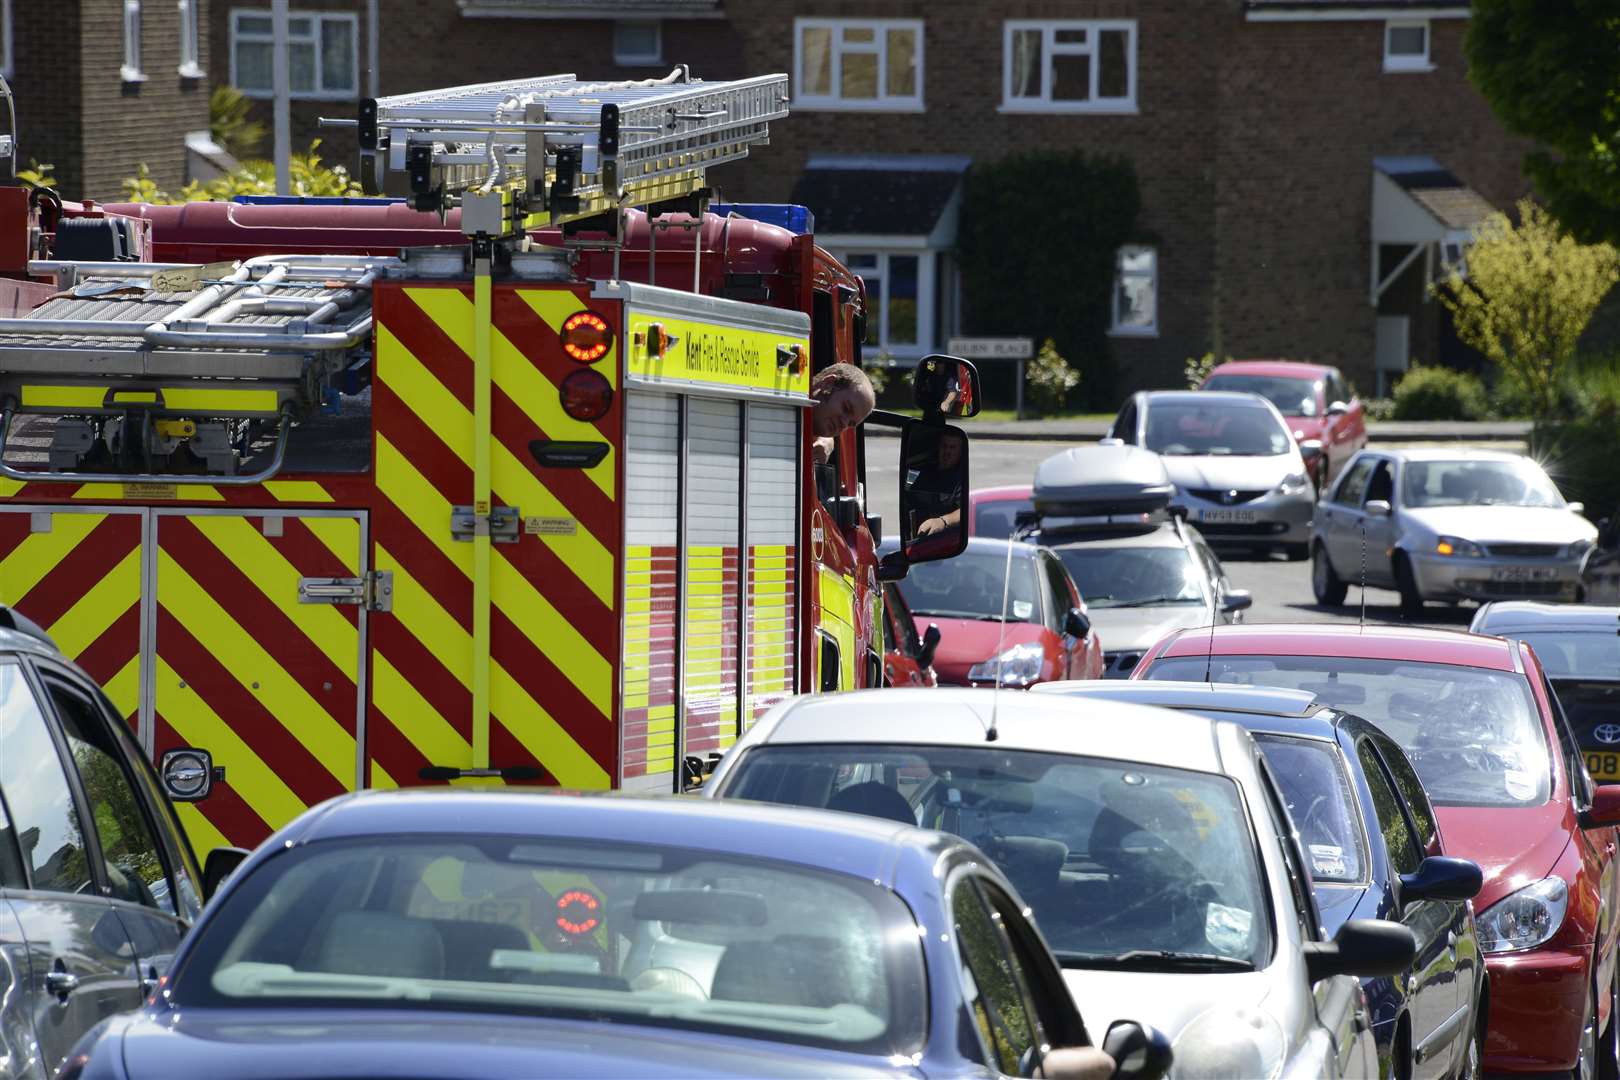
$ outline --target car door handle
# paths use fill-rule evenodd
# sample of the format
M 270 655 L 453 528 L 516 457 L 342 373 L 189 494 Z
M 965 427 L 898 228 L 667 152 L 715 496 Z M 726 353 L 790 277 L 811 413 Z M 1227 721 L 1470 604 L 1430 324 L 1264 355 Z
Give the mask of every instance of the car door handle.
M 61 1001 L 65 1002 L 69 995 L 79 987 L 79 977 L 65 970 L 61 960 L 57 960 L 57 969 L 47 972 L 45 979 L 46 990 Z

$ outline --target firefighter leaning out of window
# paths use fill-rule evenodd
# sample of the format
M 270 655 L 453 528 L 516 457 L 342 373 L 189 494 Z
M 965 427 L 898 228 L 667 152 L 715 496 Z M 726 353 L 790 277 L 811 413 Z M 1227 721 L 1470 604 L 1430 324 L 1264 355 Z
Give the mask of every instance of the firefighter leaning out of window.
M 813 380 L 811 395 L 815 401 L 813 412 L 814 458 L 817 465 L 827 463 L 833 456 L 837 436 L 845 430 L 861 423 L 875 408 L 875 393 L 870 381 L 863 371 L 851 364 L 836 363 L 819 372 Z

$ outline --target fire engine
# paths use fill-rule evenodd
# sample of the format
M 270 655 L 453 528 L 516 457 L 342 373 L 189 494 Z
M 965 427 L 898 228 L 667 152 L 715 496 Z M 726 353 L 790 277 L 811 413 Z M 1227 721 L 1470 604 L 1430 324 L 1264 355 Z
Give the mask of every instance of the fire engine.
M 819 467 L 810 419 L 812 373 L 838 361 L 859 365 L 867 315 L 862 281 L 815 244 L 802 209 L 707 205 L 706 169 L 744 156 L 786 112 L 786 76 L 703 83 L 680 69 L 664 80 L 590 83 L 567 74 L 364 101 L 358 122 L 366 177 L 403 176 L 409 198 L 97 206 L 11 186 L 0 196 L 0 599 L 41 624 L 102 685 L 154 759 L 198 848 L 253 844 L 306 807 L 347 789 L 452 782 L 678 790 L 783 695 L 880 684 L 883 628 L 879 580 L 961 549 L 966 532 L 914 537 L 880 563 L 878 519 L 864 514 L 864 433 L 849 429 Z M 879 412 L 869 421 L 901 426 L 901 453 L 920 463 L 978 395 L 971 364 L 933 356 L 918 365 L 919 420 Z

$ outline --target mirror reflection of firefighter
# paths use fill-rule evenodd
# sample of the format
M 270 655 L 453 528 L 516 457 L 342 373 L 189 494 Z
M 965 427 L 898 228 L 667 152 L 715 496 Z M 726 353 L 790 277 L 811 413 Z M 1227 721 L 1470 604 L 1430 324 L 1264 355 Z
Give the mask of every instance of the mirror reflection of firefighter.
M 910 515 L 911 534 L 918 538 L 952 535 L 960 525 L 964 499 L 961 464 L 965 438 L 958 432 L 947 430 L 939 433 L 931 446 L 925 441 L 907 462 L 907 508 Z

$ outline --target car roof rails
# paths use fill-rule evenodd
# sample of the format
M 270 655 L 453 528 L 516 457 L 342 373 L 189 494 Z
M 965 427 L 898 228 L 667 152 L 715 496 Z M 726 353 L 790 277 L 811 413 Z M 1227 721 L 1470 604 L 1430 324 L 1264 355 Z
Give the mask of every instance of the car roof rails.
M 0 626 L 32 637 L 48 645 L 53 650 L 60 651 L 56 643 L 40 625 L 9 606 L 0 605 Z

